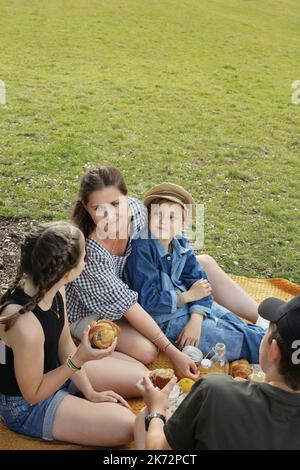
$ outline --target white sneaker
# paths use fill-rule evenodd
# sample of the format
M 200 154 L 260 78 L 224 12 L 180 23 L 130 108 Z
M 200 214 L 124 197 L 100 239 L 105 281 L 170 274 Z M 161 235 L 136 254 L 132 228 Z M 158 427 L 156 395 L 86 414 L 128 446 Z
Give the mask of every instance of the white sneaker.
M 259 315 L 257 321 L 256 320 L 256 325 L 261 327 L 265 329 L 268 329 L 269 327 L 270 322 L 267 320 L 266 320 Z

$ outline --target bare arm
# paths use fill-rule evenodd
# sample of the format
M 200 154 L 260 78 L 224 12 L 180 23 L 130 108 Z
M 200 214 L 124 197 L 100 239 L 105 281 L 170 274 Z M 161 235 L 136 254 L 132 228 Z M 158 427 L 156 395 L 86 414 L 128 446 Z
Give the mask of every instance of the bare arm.
M 30 312 L 18 318 L 18 319 L 8 335 L 9 343 L 13 349 L 14 357 L 14 368 L 17 381 L 22 394 L 25 400 L 32 404 L 35 404 L 47 398 L 52 394 L 71 377 L 72 372 L 65 364 L 45 374 L 43 373 L 44 367 L 44 334 L 41 326 L 33 314 Z
M 43 330 L 41 325 L 32 312 L 27 312 L 26 314 L 19 316 L 12 328 L 3 336 L 3 340 L 12 348 L 14 355 L 14 368 L 16 379 L 24 399 L 30 403 L 35 404 L 47 398 L 60 388 L 70 377 L 74 377 L 74 372 L 67 366 L 66 361 L 67 356 L 72 355 L 73 362 L 79 367 L 89 360 L 99 359 L 111 354 L 116 345 L 116 341 L 111 347 L 104 350 L 98 350 L 91 347 L 87 338 L 88 331 L 85 332 L 85 337 L 80 346 L 76 349 L 70 335 L 68 323 L 66 320 L 59 344 L 59 358 L 64 364 L 51 371 L 44 374 L 44 343 L 45 339 Z M 88 394 L 94 392 L 84 370 L 78 373 L 80 377 L 75 379 L 78 386 L 83 388 L 84 392 Z M 8 314 L 15 311 L 16 306 L 12 306 L 7 307 L 6 312 Z
M 72 356 L 74 364 L 81 367 L 81 360 L 76 356 L 77 348 L 71 336 L 68 320 L 66 309 L 65 289 L 64 287 L 59 290 L 62 295 L 64 303 L 64 308 L 65 322 L 64 326 L 59 342 L 58 356 L 61 364 L 65 363 L 69 356 Z M 72 380 L 78 389 L 83 393 L 86 398 L 94 391 L 89 379 L 83 366 L 81 371 L 76 373 L 71 376 Z
M 146 450 L 172 450 L 168 443 L 164 433 L 164 424 L 162 420 L 158 418 L 153 418 L 150 423 L 146 438 Z
M 142 413 L 145 414 L 157 412 L 165 416 L 167 413 L 168 397 L 176 382 L 174 378 L 161 390 L 155 388 L 148 377 L 145 377 L 138 382 L 137 387 L 143 397 L 147 407 Z M 164 429 L 164 422 L 159 418 L 153 418 L 150 422 L 148 431 L 145 434 L 146 450 L 169 450 L 171 449 L 165 436 Z
M 180 377 L 188 377 L 194 379 L 198 376 L 198 368 L 190 358 L 177 349 L 174 345 L 172 345 L 168 339 L 163 333 L 157 324 L 149 314 L 137 303 L 124 313 L 125 318 L 130 322 L 132 326 L 144 336 L 154 343 L 160 350 L 165 351 L 166 355 L 170 358 L 177 376 Z

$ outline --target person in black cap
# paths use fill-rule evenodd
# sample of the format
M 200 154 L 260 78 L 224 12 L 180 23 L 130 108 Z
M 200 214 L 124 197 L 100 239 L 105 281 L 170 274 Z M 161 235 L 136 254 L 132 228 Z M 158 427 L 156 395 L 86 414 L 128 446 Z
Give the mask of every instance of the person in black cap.
M 174 386 L 174 379 L 161 391 L 154 388 L 148 377 L 141 380 L 137 385 L 143 396 L 147 407 L 137 418 L 135 434 L 137 448 L 158 449 L 177 449 L 181 450 L 194 449 L 208 449 L 295 450 L 300 449 L 300 295 L 287 302 L 274 298 L 265 299 L 259 306 L 259 314 L 271 322 L 260 347 L 260 365 L 265 374 L 265 382 L 237 381 L 228 376 L 212 374 L 196 382 L 191 391 L 169 420 L 164 424 L 169 394 Z M 148 432 L 142 432 L 144 418 L 147 425 Z

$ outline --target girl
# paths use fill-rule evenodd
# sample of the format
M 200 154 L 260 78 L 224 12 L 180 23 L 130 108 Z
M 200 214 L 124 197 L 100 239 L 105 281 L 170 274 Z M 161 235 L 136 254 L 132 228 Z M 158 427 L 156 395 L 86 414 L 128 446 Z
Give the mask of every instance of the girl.
M 180 234 L 183 230 L 185 220 L 185 208 L 194 201 L 192 197 L 180 186 L 174 184 L 164 183 L 151 189 L 146 196 L 144 202 L 149 212 L 149 231 L 133 242 L 132 250 L 125 267 L 125 280 L 129 286 L 139 294 L 139 301 L 142 307 L 147 310 L 173 344 L 177 344 L 180 349 L 187 345 L 199 347 L 206 356 L 218 341 L 226 344 L 226 354 L 229 362 L 242 357 L 254 363 L 258 362 L 259 345 L 264 334 L 264 330 L 260 326 L 246 324 L 235 315 L 214 302 L 205 272 L 197 260 L 194 253 L 189 246 L 188 240 Z
M 113 387 L 119 392 L 134 393 L 134 386 L 137 376 L 142 377 L 146 371 L 144 366 L 128 358 L 120 356 L 116 357 L 114 351 L 116 342 L 107 350 L 98 350 L 91 347 L 88 338 L 89 327 L 86 328 L 80 345 L 77 349 L 71 338 L 66 314 L 64 284 L 72 281 L 84 270 L 85 260 L 85 241 L 82 232 L 77 228 L 67 223 L 58 222 L 43 226 L 37 226 L 26 238 L 21 248 L 21 262 L 15 282 L 7 291 L 1 299 L 0 318 L 0 338 L 5 344 L 5 361 L 0 366 L 0 414 L 9 428 L 18 433 L 49 440 L 56 439 L 86 445 L 115 446 L 131 442 L 134 416 L 125 400 L 118 393 L 108 390 Z M 125 384 L 129 377 L 130 385 Z

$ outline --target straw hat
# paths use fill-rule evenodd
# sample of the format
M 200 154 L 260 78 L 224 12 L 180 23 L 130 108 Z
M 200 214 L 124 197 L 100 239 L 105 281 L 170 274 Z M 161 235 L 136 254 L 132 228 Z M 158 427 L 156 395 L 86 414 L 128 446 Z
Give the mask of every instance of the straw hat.
M 181 205 L 184 209 L 186 205 L 191 205 L 192 213 L 193 217 L 195 214 L 196 205 L 193 198 L 184 188 L 179 185 L 171 183 L 163 183 L 153 187 L 145 194 L 144 199 L 144 205 L 148 208 L 152 201 L 158 198 L 165 199 Z

